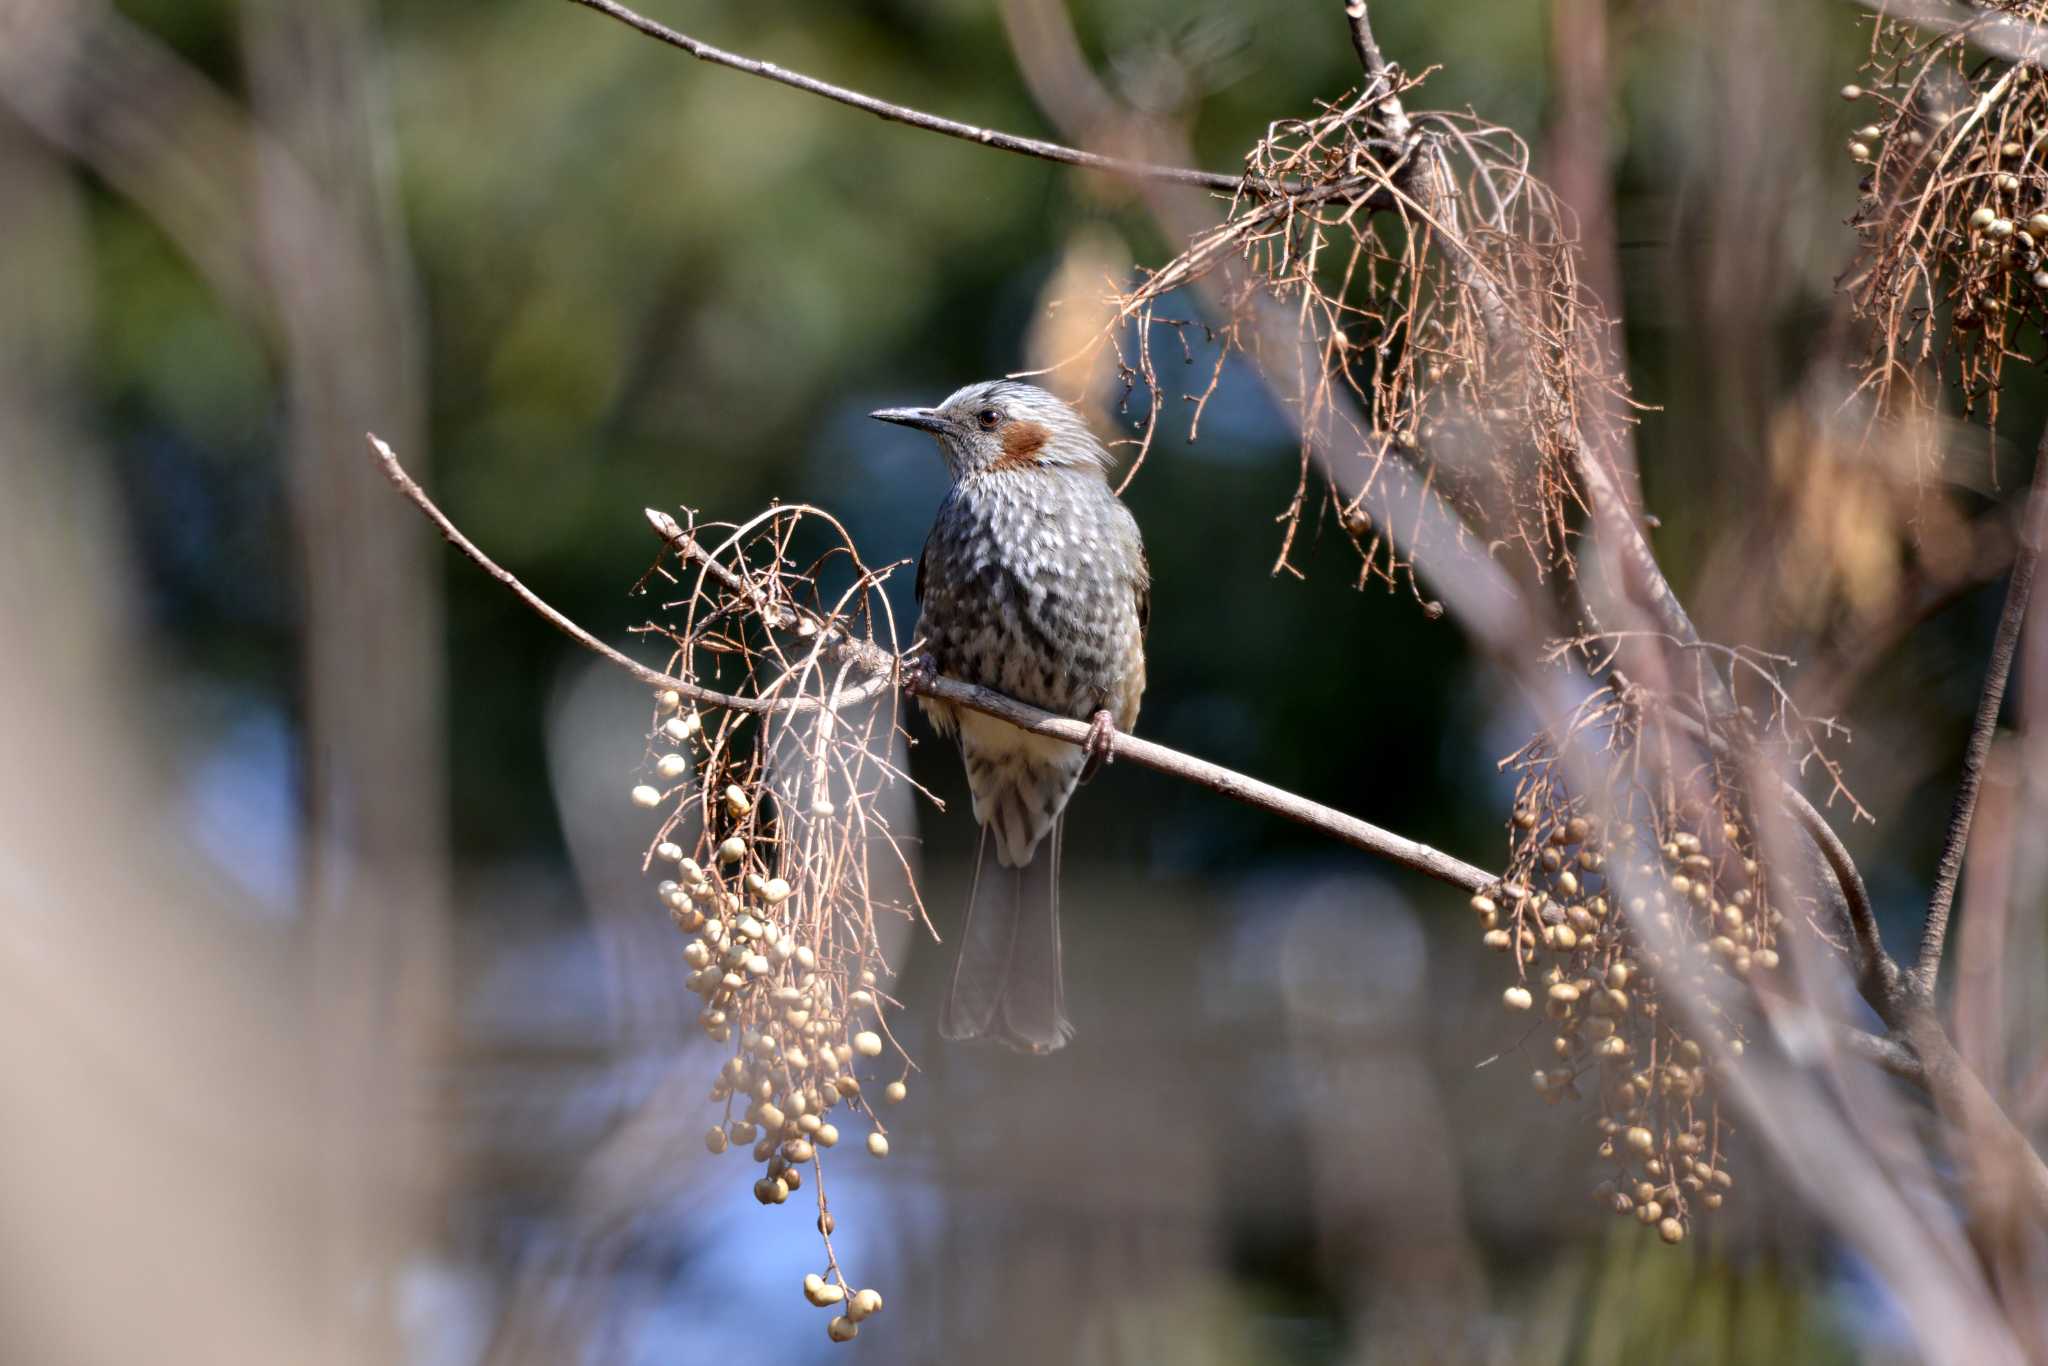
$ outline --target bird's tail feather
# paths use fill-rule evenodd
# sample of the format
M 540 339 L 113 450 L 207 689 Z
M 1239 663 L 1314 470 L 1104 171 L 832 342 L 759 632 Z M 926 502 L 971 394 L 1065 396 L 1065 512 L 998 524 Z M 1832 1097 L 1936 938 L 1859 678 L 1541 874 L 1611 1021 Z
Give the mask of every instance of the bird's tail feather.
M 1028 864 L 1013 869 L 989 857 L 990 834 L 984 828 L 969 909 L 954 975 L 941 1018 L 941 1035 L 956 1040 L 991 1038 L 1023 1051 L 1043 1054 L 1064 1046 L 1074 1031 L 1064 1016 L 1057 892 L 1064 819 L 1058 819 Z

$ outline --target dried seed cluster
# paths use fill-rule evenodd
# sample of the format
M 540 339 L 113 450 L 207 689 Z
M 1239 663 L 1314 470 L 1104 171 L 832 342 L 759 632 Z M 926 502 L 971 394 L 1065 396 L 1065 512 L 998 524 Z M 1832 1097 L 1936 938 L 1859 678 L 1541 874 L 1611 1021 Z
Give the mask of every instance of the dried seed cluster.
M 693 709 L 678 691 L 657 692 L 646 760 L 629 797 L 636 806 L 664 813 L 643 866 L 685 940 L 686 987 L 701 999 L 697 1028 L 724 1051 L 709 1089 L 722 1114 L 703 1139 L 710 1153 L 749 1152 L 754 1198 L 772 1209 L 812 1184 L 825 1264 L 803 1280 L 808 1302 L 836 1310 L 826 1329 L 832 1341 L 848 1341 L 883 1304 L 880 1292 L 850 1283 L 832 1248 L 836 1221 L 824 1191 L 826 1154 L 840 1145 L 842 1127 L 864 1127 L 867 1154 L 886 1157 L 890 1140 L 868 1097 L 902 1100 L 912 1063 L 894 1040 L 877 917 L 885 913 L 922 916 L 912 886 L 906 903 L 879 889 L 869 855 L 883 849 L 887 873 L 906 868 L 877 798 L 899 775 L 889 761 L 897 712 L 886 682 L 849 681 L 849 659 L 895 647 L 874 637 L 888 622 L 878 574 L 862 569 L 841 526 L 814 508 L 779 507 L 735 528 L 709 528 L 652 515 L 666 550 L 646 580 L 684 584 L 686 595 L 665 606 L 677 619 L 642 629 L 673 644 L 670 675 L 750 702 L 721 709 Z M 802 565 L 791 552 L 801 529 L 822 524 L 837 542 L 821 559 Z M 818 590 L 823 571 L 842 561 L 853 569 L 853 586 L 829 600 Z
M 2001 370 L 2008 357 L 2024 354 L 2022 331 L 2031 322 L 2037 334 L 2048 321 L 2048 75 L 2034 66 L 1982 61 L 1970 48 L 1968 31 L 1923 32 L 1901 21 L 1879 21 L 1862 80 L 1840 92 L 1868 120 L 1849 137 L 1849 155 L 1867 168 L 1855 217 L 1860 258 L 1845 283 L 1858 314 L 1871 328 L 1863 384 L 1887 417 L 1932 414 L 1944 378 L 1957 381 L 1968 413 L 1982 405 L 1989 426 L 1996 428 Z M 2048 18 L 2048 5 L 2030 2 L 1995 6 L 2000 11 Z M 1931 429 L 1920 438 L 1923 460 L 1937 457 Z
M 1512 818 L 1510 868 L 1499 889 L 1472 898 L 1484 944 L 1512 960 L 1514 981 L 1502 995 L 1510 1013 L 1541 1011 L 1549 1041 L 1533 1087 L 1550 1104 L 1592 1095 L 1599 1106 L 1597 1154 L 1615 1168 L 1598 1197 L 1677 1244 L 1685 1238 L 1698 1209 L 1718 1209 L 1731 1183 L 1723 1146 L 1730 1131 L 1716 1101 L 1717 1070 L 1743 1050 L 1742 1029 L 1709 979 L 1743 979 L 1777 967 L 1780 915 L 1762 902 L 1763 881 L 1743 824 L 1711 799 L 1655 801 L 1641 789 L 1619 785 L 1599 807 L 1567 791 L 1551 747 L 1539 742 L 1512 759 L 1522 771 Z M 1671 1006 L 1674 991 L 1684 991 L 1703 1027 L 1689 1026 Z
M 1579 274 L 1579 234 L 1571 211 L 1530 170 L 1530 150 L 1512 131 L 1466 112 L 1403 113 L 1422 78 L 1401 73 L 1299 117 L 1275 120 L 1247 155 L 1246 182 L 1264 189 L 1235 199 L 1226 222 L 1192 240 L 1179 256 L 1123 293 L 1102 341 L 1115 350 L 1127 388 L 1144 387 L 1153 398 L 1139 448 L 1146 449 L 1171 384 L 1161 381 L 1152 325 L 1173 328 L 1185 363 L 1196 361 L 1185 331 L 1194 324 L 1155 311 L 1193 281 L 1218 273 L 1219 322 L 1206 330 L 1218 347 L 1190 411 L 1192 431 L 1234 348 L 1263 363 L 1261 314 L 1276 302 L 1296 323 L 1299 365 L 1275 366 L 1267 376 L 1302 431 L 1300 485 L 1282 518 L 1283 542 L 1276 567 L 1288 566 L 1304 517 L 1312 515 L 1311 480 L 1326 483 L 1327 504 L 1361 556 L 1360 579 L 1419 587 L 1391 532 L 1417 505 L 1441 495 L 1484 544 L 1522 547 L 1535 574 L 1570 573 L 1581 464 L 1614 460 L 1633 412 L 1612 326 Z M 1394 207 L 1386 213 L 1361 212 L 1359 190 L 1375 183 L 1389 187 Z M 1395 504 L 1381 502 L 1408 479 L 1381 477 L 1389 461 L 1420 478 Z M 1562 424 L 1557 415 L 1597 410 L 1616 421 Z M 1331 456 L 1319 472 L 1316 449 Z
M 832 1341 L 850 1341 L 862 1320 L 882 1307 L 879 1292 L 850 1286 L 830 1250 L 835 1222 L 823 1194 L 822 1153 L 841 1142 L 835 1114 L 859 1112 L 873 1125 L 866 1147 L 877 1158 L 889 1151 L 882 1127 L 864 1101 L 857 1066 L 886 1052 L 878 973 L 835 945 L 815 943 L 802 892 L 777 870 L 782 839 L 763 808 L 773 806 L 760 790 L 709 778 L 717 820 L 709 822 L 693 853 L 667 837 L 656 844 L 653 858 L 676 875 L 658 883 L 657 895 L 687 939 L 688 990 L 703 998 L 697 1024 L 712 1042 L 736 1044 L 712 1083 L 709 1099 L 724 1106 L 724 1116 L 704 1137 L 711 1154 L 745 1149 L 763 1169 L 752 1190 L 764 1206 L 781 1205 L 804 1186 L 807 1168 L 818 1180 L 818 1226 L 826 1247 L 829 1279 L 811 1273 L 804 1281 L 806 1299 L 819 1307 L 846 1306 L 829 1324 Z M 658 741 L 687 744 L 702 733 L 701 719 L 668 691 L 657 696 Z M 655 772 L 664 779 L 685 779 L 694 765 L 678 750 L 658 757 Z M 633 789 L 636 804 L 688 803 L 688 792 L 656 789 L 654 803 L 642 801 L 644 786 Z M 886 1086 L 891 1101 L 907 1093 L 900 1078 Z

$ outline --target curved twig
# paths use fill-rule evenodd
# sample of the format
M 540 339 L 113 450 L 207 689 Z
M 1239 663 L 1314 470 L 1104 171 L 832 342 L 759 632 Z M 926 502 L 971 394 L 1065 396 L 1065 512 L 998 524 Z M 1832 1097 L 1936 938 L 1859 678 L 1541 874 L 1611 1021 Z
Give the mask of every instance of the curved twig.
M 1245 176 L 1120 158 L 978 126 L 904 106 L 714 46 L 644 16 L 614 0 L 570 0 L 703 61 L 766 79 L 867 112 L 883 119 L 1008 152 L 1137 179 L 1185 185 L 1226 194 L 1283 195 L 1301 192 L 1302 186 L 1293 184 L 1265 185 L 1248 182 Z

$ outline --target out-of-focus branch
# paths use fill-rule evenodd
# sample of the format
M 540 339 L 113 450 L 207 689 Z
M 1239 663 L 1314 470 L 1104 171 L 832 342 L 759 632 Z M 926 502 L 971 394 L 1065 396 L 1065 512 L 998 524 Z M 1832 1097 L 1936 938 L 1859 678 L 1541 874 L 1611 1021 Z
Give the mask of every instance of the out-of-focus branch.
M 1243 176 L 1127 159 L 976 126 L 884 100 L 766 62 L 730 52 L 652 20 L 613 0 L 571 0 L 703 61 L 766 79 L 873 114 L 879 118 L 1004 151 L 1130 178 L 1185 185 L 1227 194 L 1248 193 L 1257 195 L 1298 193 L 1301 186 L 1248 184 Z M 1373 200 L 1380 193 L 1365 179 L 1357 185 L 1360 200 Z
M 1113 739 L 1112 757 L 1125 759 L 1315 829 L 1343 843 L 1472 893 L 1498 887 L 1500 881 L 1489 871 L 1273 785 L 1150 741 L 1118 732 Z M 720 693 L 649 668 L 603 642 L 535 594 L 477 547 L 408 475 L 388 445 L 372 434 L 369 441 L 387 479 L 461 552 L 554 627 L 650 687 L 673 690 L 698 704 L 758 713 L 819 705 L 812 699 L 765 699 Z M 847 639 L 833 647 L 843 659 L 870 673 L 867 684 L 841 692 L 840 705 L 875 695 L 894 683 L 910 694 L 935 698 L 991 715 L 1031 733 L 1082 746 L 1091 737 L 1088 723 L 1055 715 L 984 688 L 933 674 L 869 642 Z M 659 514 L 651 520 L 658 534 L 692 561 L 705 564 L 711 558 L 671 519 Z M 749 592 L 772 627 L 786 624 L 781 609 Z
M 1928 1089 L 1938 1109 L 1967 1141 L 1955 1155 L 1968 1166 L 1974 1205 L 1994 1218 L 2009 1218 L 2014 1205 L 2022 1199 L 2037 1217 L 2048 1217 L 2048 1164 L 2007 1115 L 1981 1079 L 1956 1050 L 1930 999 L 1916 997 L 1906 1014 L 1903 1036 L 1924 1065 Z
M 1932 995 L 1938 979 L 1953 902 L 1962 869 L 1978 795 L 2026 615 L 2043 536 L 2048 533 L 2048 428 L 2044 428 L 2037 452 L 2031 487 L 2022 515 L 2014 561 L 1972 732 L 1965 752 L 1963 768 L 1924 927 L 1915 974 L 1920 991 Z
M 1846 1051 L 1899 1079 L 1926 1090 L 1929 1082 L 1925 1067 L 1912 1049 L 1892 1038 L 1882 1037 L 1845 1025 L 1837 1033 L 1837 1038 Z

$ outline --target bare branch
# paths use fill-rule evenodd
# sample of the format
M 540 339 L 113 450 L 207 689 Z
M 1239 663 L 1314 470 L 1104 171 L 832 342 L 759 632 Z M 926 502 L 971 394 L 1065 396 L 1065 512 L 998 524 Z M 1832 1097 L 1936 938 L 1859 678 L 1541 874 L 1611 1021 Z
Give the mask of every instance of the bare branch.
M 1364 72 L 1375 85 L 1387 84 L 1391 87 L 1388 65 L 1372 34 L 1367 0 L 1347 0 L 1345 8 L 1352 44 Z M 1400 116 L 1398 101 L 1390 95 L 1381 102 L 1383 110 L 1391 102 L 1390 118 Z
M 571 0 L 703 61 L 766 79 L 873 114 L 879 118 L 1008 152 L 1137 179 L 1185 185 L 1228 194 L 1247 192 L 1255 195 L 1296 193 L 1301 187 L 1248 185 L 1244 176 L 1125 159 L 981 127 L 893 103 L 766 62 L 730 52 L 673 29 L 612 0 Z M 1377 199 L 1377 193 L 1360 195 L 1361 199 Z
M 1915 975 L 1919 990 L 1931 995 L 1937 983 L 1954 897 L 1959 881 L 1984 768 L 1988 759 L 2012 665 L 2026 617 L 2032 582 L 2044 533 L 2048 531 L 2048 428 L 2044 428 L 2021 524 L 2010 579 L 1973 728 L 1964 757 L 1963 769 L 1922 936 Z
M 1122 758 L 1318 830 L 1343 843 L 1472 893 L 1499 887 L 1499 879 L 1487 870 L 1267 783 L 1149 741 L 1119 733 L 1114 736 L 1111 758 Z M 649 668 L 601 641 L 539 597 L 475 546 L 404 470 L 389 447 L 373 434 L 369 439 L 388 479 L 432 522 L 445 539 L 557 629 L 653 688 L 673 690 L 699 704 L 757 713 L 818 708 L 815 698 L 768 699 L 723 694 Z M 1055 715 L 981 687 L 906 667 L 903 659 L 869 642 L 848 639 L 832 645 L 833 656 L 870 672 L 869 684 L 840 693 L 839 704 L 872 696 L 892 682 L 909 693 L 937 698 L 997 717 L 1030 732 L 1080 746 L 1090 738 L 1087 723 Z M 664 513 L 649 516 L 658 534 L 691 558 L 695 541 Z M 755 597 L 771 626 L 783 623 L 782 609 Z

